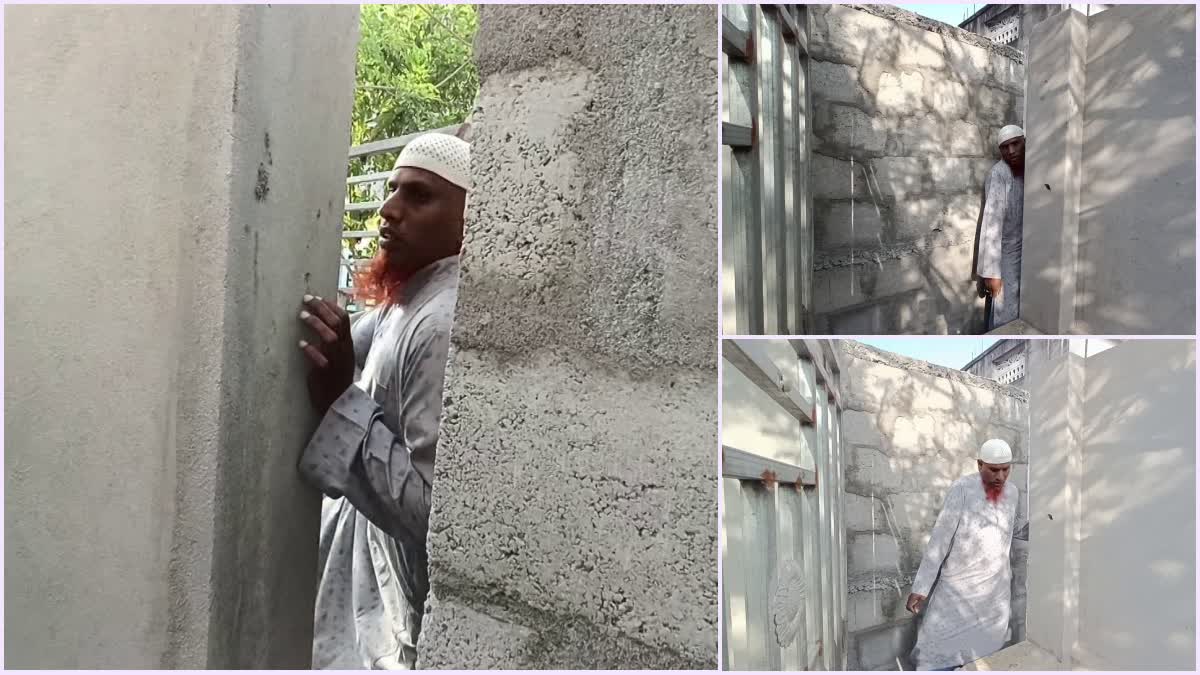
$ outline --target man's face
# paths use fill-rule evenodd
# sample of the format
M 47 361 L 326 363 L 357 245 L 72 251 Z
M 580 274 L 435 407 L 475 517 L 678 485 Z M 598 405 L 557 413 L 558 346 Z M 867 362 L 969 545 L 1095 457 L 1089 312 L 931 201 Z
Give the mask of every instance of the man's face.
M 387 256 L 389 267 L 405 275 L 411 274 L 433 262 L 460 252 L 463 238 L 463 218 L 465 203 L 465 190 L 428 171 L 409 167 L 401 167 L 394 172 L 387 183 L 390 193 L 380 211 L 382 221 L 379 244 Z
M 999 146 L 1002 158 L 1011 168 L 1015 170 L 1023 168 L 1025 153 L 1025 137 L 1018 137 L 1009 140 Z
M 1011 468 L 1011 464 L 989 464 L 977 459 L 981 477 L 985 486 L 994 489 L 998 489 L 1003 487 L 1009 475 Z

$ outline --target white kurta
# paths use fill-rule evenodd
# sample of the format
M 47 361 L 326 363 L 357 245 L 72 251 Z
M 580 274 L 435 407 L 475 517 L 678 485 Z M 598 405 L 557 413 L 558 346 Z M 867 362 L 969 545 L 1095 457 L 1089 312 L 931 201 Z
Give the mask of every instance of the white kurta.
M 1014 532 L 1018 529 L 1017 514 L 1019 491 L 1011 482 L 1006 483 L 1001 499 L 995 505 L 987 500 L 980 474 L 974 473 L 959 479 L 951 486 L 936 522 L 911 591 L 929 598 L 923 612 L 913 657 L 919 671 L 959 666 L 999 651 L 1008 639 L 1011 608 L 1011 583 L 1010 550 Z
M 1024 185 L 1023 177 L 1015 176 L 1006 162 L 1000 160 L 991 169 L 985 183 L 985 198 L 977 257 L 976 276 L 1002 279 L 1003 295 L 992 300 L 992 313 L 988 326 L 989 330 L 1018 319 L 1020 299 L 1021 260 L 1022 254 Z
M 360 378 L 330 408 L 300 459 L 301 474 L 326 494 L 322 510 L 319 557 L 320 573 L 314 620 L 313 667 L 317 669 L 412 669 L 416 663 L 416 648 L 428 585 L 426 544 L 433 472 L 442 406 L 442 393 L 457 286 L 458 256 L 432 263 L 407 282 L 402 302 L 356 316 L 351 326 Z

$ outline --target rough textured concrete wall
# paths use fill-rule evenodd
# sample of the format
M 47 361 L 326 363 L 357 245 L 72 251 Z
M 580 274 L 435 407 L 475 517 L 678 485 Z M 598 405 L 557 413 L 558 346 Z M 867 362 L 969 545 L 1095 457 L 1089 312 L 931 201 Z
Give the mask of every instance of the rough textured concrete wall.
M 1128 341 L 1085 360 L 1085 388 L 1079 593 L 1079 661 L 1092 667 L 1123 670 L 1192 670 L 1195 665 L 1195 495 L 1196 436 L 1195 342 L 1189 340 L 1170 341 Z M 1169 523 L 1182 525 L 1164 537 L 1163 527 Z
M 482 84 L 473 137 L 473 164 L 478 190 L 472 197 L 435 482 L 430 547 L 432 596 L 419 650 L 422 668 L 632 668 L 641 667 L 716 668 L 716 356 L 714 352 L 716 283 L 716 9 L 712 6 L 484 6 L 475 48 Z
M 294 464 L 315 421 L 306 399 L 297 310 L 302 293 L 334 291 L 358 15 L 353 8 L 185 7 L 28 7 L 6 10 L 5 161 L 12 168 L 5 176 L 8 354 L 6 414 L 5 643 L 8 668 L 308 667 L 310 660 L 319 498 L 300 483 Z
M 1195 288 L 1196 258 L 1195 127 L 1196 89 L 1195 5 L 1118 6 L 1089 18 L 1082 159 L 1080 230 L 1075 332 L 1081 334 L 1191 334 L 1195 327 L 1195 293 L 1179 290 Z M 1118 158 L 1144 158 L 1126 163 Z
M 811 80 L 815 138 L 812 159 L 814 225 L 816 241 L 814 300 L 819 333 L 982 333 L 983 307 L 972 280 L 974 246 L 985 175 L 998 158 L 994 137 L 1002 125 L 1022 121 L 1024 70 L 1017 53 L 976 35 L 887 6 L 811 6 Z
M 853 341 L 840 341 L 847 358 L 843 361 L 842 390 L 847 402 L 841 423 L 846 454 L 846 524 L 848 540 L 850 659 L 850 669 L 878 669 L 911 668 L 908 657 L 916 638 L 917 624 L 903 607 L 949 485 L 962 476 L 976 471 L 975 454 L 984 440 L 995 437 L 1005 439 L 1014 448 L 1014 467 L 1010 479 L 1021 488 L 1023 509 L 1028 475 L 1026 394 L 1022 391 L 964 373 L 881 351 Z M 1024 634 L 1026 546 L 1014 543 L 1013 624 L 1018 640 Z

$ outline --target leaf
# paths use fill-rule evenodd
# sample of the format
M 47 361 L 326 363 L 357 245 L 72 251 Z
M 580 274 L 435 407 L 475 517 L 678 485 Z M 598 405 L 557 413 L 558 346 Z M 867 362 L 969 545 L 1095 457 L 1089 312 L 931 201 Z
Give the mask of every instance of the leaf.
M 356 89 L 352 123 L 352 141 L 355 145 L 462 122 L 471 111 L 479 85 L 477 70 L 473 61 L 473 42 L 478 23 L 477 9 L 471 5 L 362 5 L 361 10 L 361 36 L 356 67 Z

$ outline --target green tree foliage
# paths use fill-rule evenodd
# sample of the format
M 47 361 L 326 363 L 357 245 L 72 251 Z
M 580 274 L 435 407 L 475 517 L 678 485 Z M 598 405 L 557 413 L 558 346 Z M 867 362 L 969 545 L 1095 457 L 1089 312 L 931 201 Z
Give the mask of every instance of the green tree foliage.
M 480 84 L 472 56 L 478 16 L 474 5 L 361 5 L 361 34 L 357 58 L 355 97 L 352 120 L 352 144 L 357 145 L 464 122 L 471 111 Z M 394 152 L 350 161 L 349 176 L 390 170 L 395 158 Z M 378 217 L 371 212 L 345 215 L 346 230 L 374 229 L 378 228 Z M 375 184 L 373 195 L 372 185 L 353 186 L 348 194 L 354 203 L 381 198 L 381 184 Z M 366 240 L 354 248 L 355 257 L 371 256 L 375 251 L 375 241 Z

